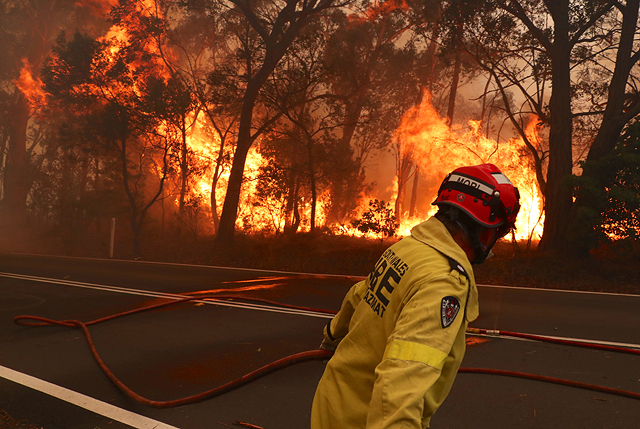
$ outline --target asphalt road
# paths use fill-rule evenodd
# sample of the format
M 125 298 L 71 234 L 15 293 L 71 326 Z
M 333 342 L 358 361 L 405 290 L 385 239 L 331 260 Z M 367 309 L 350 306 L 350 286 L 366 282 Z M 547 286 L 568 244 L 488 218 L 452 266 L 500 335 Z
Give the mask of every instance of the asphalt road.
M 307 429 L 313 392 L 325 365 L 319 361 L 306 362 L 280 370 L 230 393 L 195 404 L 167 409 L 149 408 L 126 397 L 103 374 L 91 356 L 85 339 L 77 329 L 58 327 L 27 328 L 12 323 L 15 316 L 27 314 L 51 318 L 87 321 L 153 304 L 176 294 L 196 294 L 224 290 L 230 293 L 308 307 L 337 310 L 346 291 L 356 281 L 356 277 L 320 276 L 193 266 L 0 254 L 0 408 L 16 419 L 44 428 L 214 428 L 233 427 L 236 420 L 271 429 Z M 171 400 L 209 390 L 284 356 L 318 347 L 326 315 L 260 306 L 227 306 L 190 302 L 120 318 L 90 327 L 98 350 L 113 372 L 137 393 L 154 400 Z M 432 428 L 585 428 L 637 428 L 640 417 L 639 400 L 536 381 L 477 374 L 460 374 L 450 395 L 432 421 Z M 620 344 L 640 345 L 640 296 L 599 294 L 480 286 L 481 317 L 471 326 Z M 470 343 L 463 365 L 534 373 L 640 392 L 640 357 L 530 341 L 496 338 Z

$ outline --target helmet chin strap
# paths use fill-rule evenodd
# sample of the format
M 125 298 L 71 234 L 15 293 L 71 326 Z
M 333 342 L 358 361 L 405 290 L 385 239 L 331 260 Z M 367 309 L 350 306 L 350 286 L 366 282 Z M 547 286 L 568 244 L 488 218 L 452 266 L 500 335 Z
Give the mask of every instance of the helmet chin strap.
M 488 258 L 492 256 L 491 250 L 497 240 L 497 233 L 489 246 L 485 246 L 480 240 L 477 232 L 475 228 L 471 228 L 471 230 L 465 225 L 457 220 L 454 222 L 456 222 L 466 234 L 469 240 L 470 245 L 474 251 L 476 258 L 470 263 L 475 264 L 481 264 Z

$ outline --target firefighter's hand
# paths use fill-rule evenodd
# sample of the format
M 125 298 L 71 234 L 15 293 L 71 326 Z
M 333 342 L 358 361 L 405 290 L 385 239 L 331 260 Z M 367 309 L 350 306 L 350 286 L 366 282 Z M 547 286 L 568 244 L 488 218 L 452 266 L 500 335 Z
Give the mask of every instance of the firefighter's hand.
M 320 343 L 319 349 L 328 351 L 335 352 L 336 348 L 336 346 L 325 339 L 324 339 L 321 344 Z

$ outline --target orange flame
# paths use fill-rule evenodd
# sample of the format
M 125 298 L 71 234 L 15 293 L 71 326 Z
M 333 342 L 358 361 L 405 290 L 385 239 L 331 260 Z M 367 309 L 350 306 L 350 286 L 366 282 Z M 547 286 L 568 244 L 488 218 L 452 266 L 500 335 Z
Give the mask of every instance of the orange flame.
M 43 88 L 43 84 L 39 77 L 34 77 L 33 67 L 29 62 L 27 58 L 23 58 L 22 63 L 23 65 L 18 79 L 13 82 L 23 95 L 27 98 L 32 114 L 40 109 L 46 102 L 46 94 Z
M 385 16 L 396 10 L 400 10 L 405 11 L 409 10 L 409 6 L 407 4 L 405 0 L 384 0 L 380 1 L 376 1 L 366 10 L 365 14 L 367 18 L 371 21 L 375 20 L 378 16 Z
M 541 238 L 543 215 L 542 210 L 543 202 L 532 165 L 524 154 L 526 150 L 523 140 L 516 137 L 505 142 L 498 142 L 485 136 L 482 131 L 482 122 L 470 120 L 466 131 L 452 129 L 447 125 L 445 120 L 438 115 L 431 103 L 430 96 L 426 96 L 421 105 L 409 110 L 404 116 L 397 132 L 397 138 L 403 155 L 410 156 L 419 168 L 421 176 L 426 180 L 427 194 L 431 196 L 430 202 L 435 199 L 438 187 L 445 176 L 456 168 L 466 165 L 475 165 L 483 163 L 492 163 L 502 170 L 519 190 L 521 197 L 521 209 L 516 224 L 516 238 L 520 240 L 532 238 L 537 239 Z M 537 127 L 538 119 L 534 117 L 527 127 L 527 135 L 533 142 L 538 142 Z M 419 218 L 403 219 L 400 229 L 400 235 L 407 235 L 411 227 L 423 219 Z M 433 215 L 437 209 L 433 205 L 427 215 Z
M 440 183 L 447 173 L 461 166 L 492 163 L 498 166 L 520 190 L 522 207 L 516 223 L 516 239 L 521 240 L 531 239 L 536 240 L 541 237 L 543 217 L 542 208 L 543 204 L 533 168 L 525 155 L 525 147 L 522 139 L 512 139 L 500 143 L 483 135 L 481 121 L 469 121 L 467 130 L 453 129 L 440 117 L 431 104 L 430 98 L 426 97 L 422 104 L 411 109 L 405 114 L 396 133 L 400 154 L 411 156 L 414 163 L 419 166 L 421 186 L 429 201 L 433 201 Z M 283 197 L 279 200 L 272 197 L 258 201 L 255 197 L 259 168 L 267 162 L 256 148 L 252 148 L 247 158 L 245 176 L 236 226 L 243 231 L 264 233 L 282 231 L 285 225 Z M 190 195 L 199 195 L 208 207 L 211 188 L 211 173 L 220 142 L 218 136 L 211 136 L 211 130 L 205 129 L 203 120 L 199 120 L 188 140 L 190 148 L 196 156 L 209 159 L 212 165 L 200 176 L 192 178 Z M 316 224 L 326 226 L 338 233 L 375 238 L 381 238 L 373 233 L 363 233 L 354 228 L 341 225 L 326 225 L 325 203 L 331 199 L 328 190 L 318 196 Z M 404 216 L 397 234 L 404 237 L 409 234 L 412 227 L 435 213 L 436 207 L 430 206 L 414 217 Z M 396 177 L 388 186 L 365 198 L 360 210 L 360 216 L 368 207 L 368 199 L 376 198 L 385 193 L 392 193 L 391 207 L 398 195 L 398 182 Z M 226 168 L 215 191 L 220 208 L 224 199 L 230 170 Z M 302 221 L 300 231 L 308 231 L 311 206 L 311 201 L 303 201 L 300 208 Z M 533 118 L 527 126 L 527 136 L 535 144 L 539 144 L 537 132 L 538 118 Z

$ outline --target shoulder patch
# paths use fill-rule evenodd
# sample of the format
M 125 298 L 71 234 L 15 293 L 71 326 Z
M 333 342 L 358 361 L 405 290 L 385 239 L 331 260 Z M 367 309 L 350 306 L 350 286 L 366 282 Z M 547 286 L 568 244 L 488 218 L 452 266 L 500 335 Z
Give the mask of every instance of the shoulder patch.
M 459 311 L 461 307 L 458 299 L 452 296 L 447 296 L 442 299 L 441 306 L 441 317 L 442 327 L 446 328 L 452 324 Z

